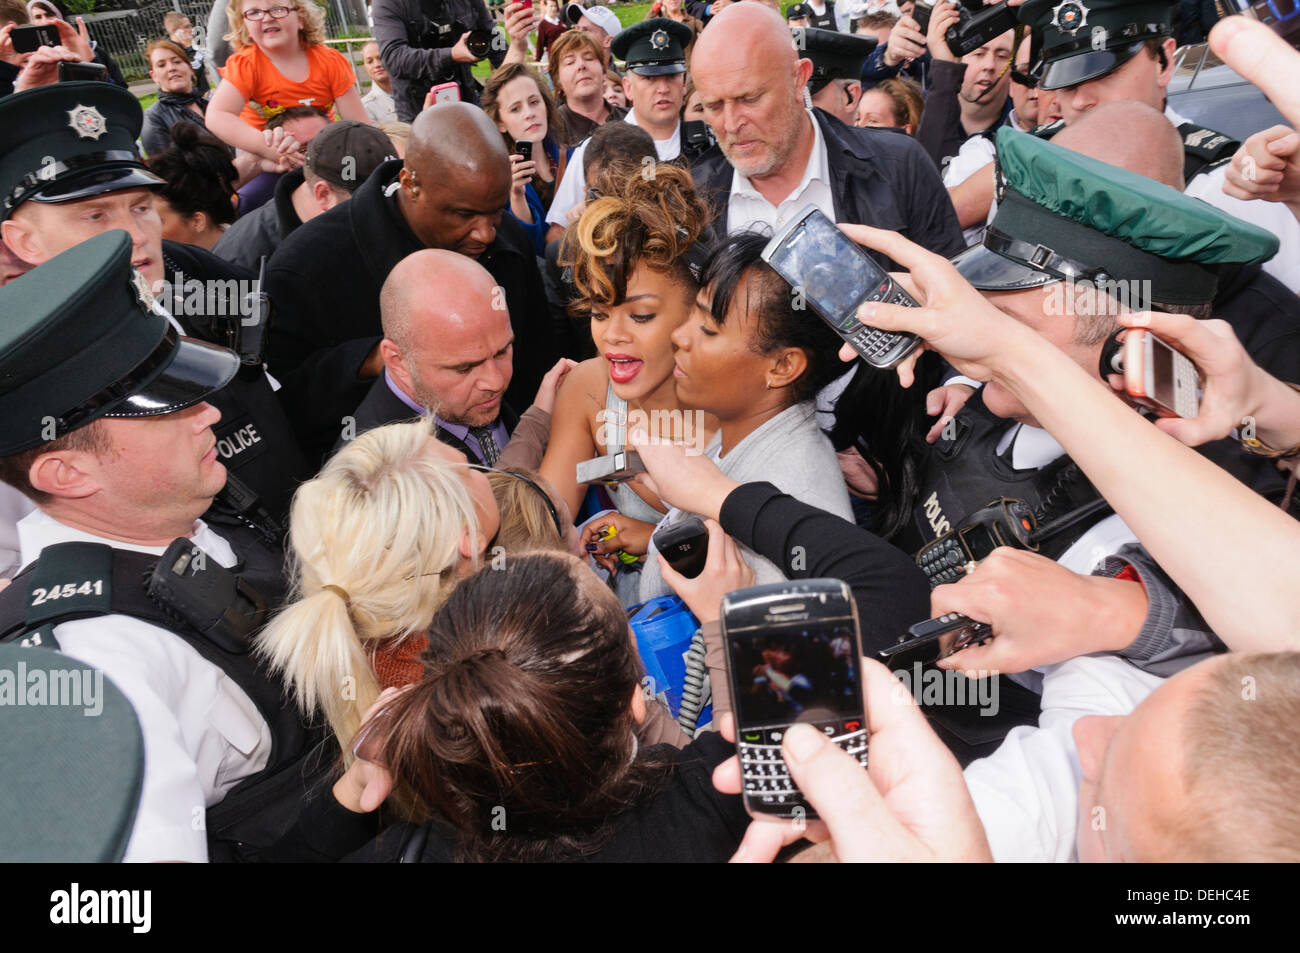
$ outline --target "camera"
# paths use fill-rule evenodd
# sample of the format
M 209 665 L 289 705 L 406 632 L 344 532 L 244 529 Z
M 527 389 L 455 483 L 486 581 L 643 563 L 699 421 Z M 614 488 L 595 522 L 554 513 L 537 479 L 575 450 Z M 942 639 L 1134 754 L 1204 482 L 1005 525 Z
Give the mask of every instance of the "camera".
M 420 7 L 424 17 L 424 27 L 415 44 L 426 49 L 443 49 L 455 46 L 462 36 L 466 36 L 466 46 L 470 53 L 480 60 L 487 57 L 492 48 L 496 30 L 470 29 L 460 21 L 446 19 L 445 5 L 439 0 L 422 0 Z
M 947 31 L 945 38 L 951 52 L 956 56 L 961 57 L 977 49 L 1016 26 L 1018 21 L 1015 11 L 1008 7 L 1006 0 L 992 6 L 984 6 L 977 0 L 963 0 L 960 6 L 960 22 Z

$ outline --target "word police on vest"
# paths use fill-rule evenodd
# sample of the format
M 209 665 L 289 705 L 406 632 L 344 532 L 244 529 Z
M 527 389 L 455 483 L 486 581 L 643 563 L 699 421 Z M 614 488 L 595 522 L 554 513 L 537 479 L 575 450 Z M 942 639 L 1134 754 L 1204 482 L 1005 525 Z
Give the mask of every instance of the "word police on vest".
M 254 424 L 249 423 L 219 438 L 216 445 L 220 457 L 224 460 L 228 460 L 244 452 L 250 448 L 262 442 L 262 437 Z

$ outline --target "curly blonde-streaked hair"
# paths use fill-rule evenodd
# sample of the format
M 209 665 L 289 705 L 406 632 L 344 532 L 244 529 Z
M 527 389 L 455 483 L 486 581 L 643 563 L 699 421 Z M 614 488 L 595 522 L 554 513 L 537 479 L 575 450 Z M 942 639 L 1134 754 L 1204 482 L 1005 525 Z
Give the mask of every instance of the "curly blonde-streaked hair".
M 684 256 L 701 234 L 709 218 L 707 206 L 698 195 L 689 172 L 671 164 L 658 163 L 653 166 L 630 164 L 608 165 L 600 169 L 599 181 L 591 185 L 604 194 L 587 205 L 579 221 L 566 232 L 560 263 L 572 266 L 573 281 L 579 295 L 574 304 L 574 314 L 588 312 L 595 305 L 609 307 L 623 301 L 631 274 L 639 264 L 683 278 L 693 294 L 695 284 Z
M 304 46 L 318 45 L 325 41 L 325 11 L 312 0 L 275 0 L 275 4 L 290 6 L 298 13 L 300 22 L 299 38 Z M 223 37 L 236 51 L 252 44 L 242 14 L 242 7 L 244 0 L 229 0 L 226 10 L 229 30 Z
M 298 487 L 292 502 L 289 548 L 293 564 L 294 597 L 259 636 L 256 649 L 292 687 L 302 710 L 309 714 L 319 707 L 346 752 L 359 729 L 361 716 L 379 695 L 379 685 L 366 643 L 423 632 L 451 588 L 463 531 L 478 534 L 478 522 L 472 499 L 457 466 L 429 454 L 430 427 L 427 419 L 378 427 L 353 439 L 311 480 Z

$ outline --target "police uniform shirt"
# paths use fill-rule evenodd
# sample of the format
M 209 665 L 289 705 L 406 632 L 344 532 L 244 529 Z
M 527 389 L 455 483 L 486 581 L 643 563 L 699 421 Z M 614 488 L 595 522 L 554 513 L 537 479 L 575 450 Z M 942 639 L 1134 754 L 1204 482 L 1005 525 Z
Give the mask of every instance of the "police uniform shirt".
M 133 617 L 117 614 L 61 623 L 53 630 L 63 653 L 104 671 L 134 706 L 143 731 L 146 765 L 140 805 L 124 860 L 134 862 L 207 861 L 205 808 L 219 802 L 238 781 L 265 768 L 271 754 L 272 740 L 268 726 L 244 691 L 179 636 Z M 17 523 L 24 566 L 36 560 L 47 546 L 74 541 L 102 543 L 124 550 L 161 555 L 165 548 L 140 546 L 102 538 L 60 523 L 38 509 Z M 231 567 L 238 561 L 228 542 L 196 519 L 193 543 L 222 566 Z
M 809 203 L 814 204 L 831 219 L 835 221 L 834 200 L 832 190 L 827 146 L 819 124 L 809 109 L 805 112 L 814 131 L 814 142 L 801 180 L 791 193 L 775 207 L 757 191 L 748 178 L 734 170 L 727 206 L 727 233 L 733 233 L 749 230 L 762 230 L 773 233 Z
M 946 163 L 942 176 L 944 187 L 950 189 L 959 185 L 994 161 L 996 153 L 994 143 L 988 136 L 976 135 L 966 140 L 957 153 Z M 996 199 L 990 203 L 990 209 L 985 221 L 963 229 L 963 236 L 968 246 L 982 241 L 986 226 L 996 212 Z
M 570 225 L 567 220 L 568 212 L 584 200 L 587 190 L 583 160 L 586 141 L 576 147 L 567 164 L 564 176 L 557 187 L 546 220 L 547 225 L 556 224 L 566 228 Z M 679 119 L 670 138 L 653 141 L 660 161 L 668 162 L 677 159 L 681 152 L 681 123 Z M 622 121 L 634 125 L 639 125 L 634 111 L 629 111 Z
M 1270 260 L 1263 264 L 1263 269 L 1284 284 L 1293 292 L 1300 294 L 1300 220 L 1284 205 L 1259 199 L 1243 200 L 1228 196 L 1223 190 L 1227 168 L 1226 164 L 1198 175 L 1186 184 L 1185 194 L 1202 200 L 1221 211 L 1273 233 L 1280 241 L 1280 251 Z M 1190 121 L 1171 108 L 1166 106 L 1165 115 L 1175 127 Z

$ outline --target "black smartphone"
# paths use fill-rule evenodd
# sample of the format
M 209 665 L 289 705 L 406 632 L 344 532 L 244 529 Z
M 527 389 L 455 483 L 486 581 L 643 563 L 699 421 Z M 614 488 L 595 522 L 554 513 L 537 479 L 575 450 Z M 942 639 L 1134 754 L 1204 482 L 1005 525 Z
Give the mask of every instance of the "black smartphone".
M 707 557 L 708 533 L 704 523 L 699 517 L 690 517 L 662 528 L 653 535 L 652 541 L 657 551 L 662 554 L 675 571 L 687 578 L 695 578 L 703 571 Z
M 892 669 L 909 668 L 916 663 L 929 664 L 969 646 L 983 644 L 994 637 L 990 624 L 978 622 L 958 613 L 950 613 L 914 624 L 898 642 L 877 652 L 877 658 Z
M 14 27 L 10 34 L 10 40 L 16 53 L 32 53 L 41 46 L 56 46 L 60 44 L 60 39 L 57 27 L 50 23 Z
M 856 317 L 858 308 L 869 300 L 914 307 L 918 305 L 886 272 L 814 205 L 809 205 L 769 241 L 760 256 L 790 284 L 793 290 L 872 366 L 884 369 L 895 367 L 919 345 L 919 338 L 913 334 L 886 332 L 861 324 Z
M 810 579 L 775 583 L 733 591 L 722 598 L 721 623 L 736 722 L 738 756 L 741 761 L 744 805 L 750 813 L 792 818 L 814 818 L 818 816 L 793 783 L 782 755 L 782 738 L 791 725 L 802 722 L 814 726 L 866 768 L 867 739 L 860 671 L 860 632 L 855 601 L 847 584 L 836 579 Z
M 533 142 L 524 140 L 515 142 L 515 148 L 516 154 L 520 155 L 525 162 L 531 161 L 532 155 Z
M 80 62 L 60 61 L 57 68 L 57 82 L 102 81 L 109 81 L 108 70 L 104 65 L 92 62 Z
M 926 575 L 932 587 L 959 581 L 966 575 L 968 565 L 977 564 L 996 548 L 1005 546 L 1036 551 L 1038 546 L 1032 537 L 1038 525 L 1032 509 L 1023 501 L 1005 498 L 991 502 L 974 513 L 957 527 L 944 529 L 940 535 L 920 549 L 916 556 L 916 563 Z M 947 524 L 944 519 L 941 529 Z

